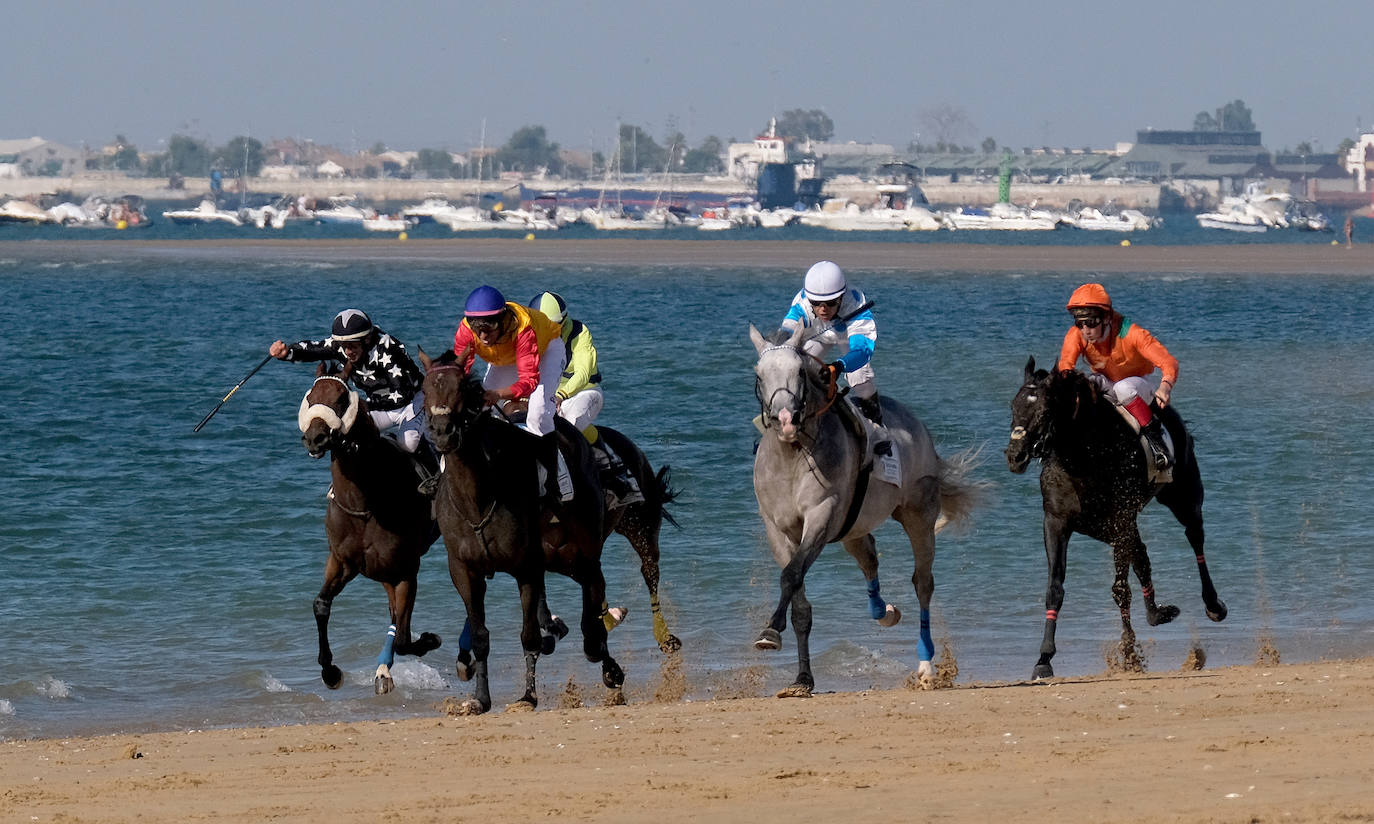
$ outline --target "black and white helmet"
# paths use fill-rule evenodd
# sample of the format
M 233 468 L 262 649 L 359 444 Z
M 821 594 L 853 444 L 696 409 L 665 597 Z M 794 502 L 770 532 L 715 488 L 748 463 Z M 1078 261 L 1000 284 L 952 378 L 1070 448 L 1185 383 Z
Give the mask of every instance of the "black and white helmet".
M 361 341 L 375 329 L 368 315 L 359 309 L 345 309 L 334 318 L 331 328 L 331 339 L 335 342 L 342 342 Z

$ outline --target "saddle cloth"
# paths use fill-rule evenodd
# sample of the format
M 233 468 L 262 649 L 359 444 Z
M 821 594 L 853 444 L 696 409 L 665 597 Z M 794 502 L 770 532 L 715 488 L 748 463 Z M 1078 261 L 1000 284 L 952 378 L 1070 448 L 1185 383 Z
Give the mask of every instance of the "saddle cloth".
M 1171 465 L 1163 469 L 1158 467 L 1153 458 L 1153 451 L 1145 435 L 1140 432 L 1141 427 L 1133 414 L 1123 406 L 1114 406 L 1117 410 L 1137 434 L 1141 450 L 1144 455 L 1148 481 L 1152 484 L 1166 484 L 1172 482 L 1172 469 L 1177 460 L 1174 442 L 1168 428 L 1161 425 L 1162 440 Z
M 890 432 L 883 426 L 879 426 L 860 411 L 847 394 L 838 408 L 842 410 L 841 416 L 851 430 L 859 437 L 864 452 L 861 466 L 866 468 L 872 466 L 873 478 L 897 486 L 901 486 L 902 468 L 898 452 L 892 445 Z

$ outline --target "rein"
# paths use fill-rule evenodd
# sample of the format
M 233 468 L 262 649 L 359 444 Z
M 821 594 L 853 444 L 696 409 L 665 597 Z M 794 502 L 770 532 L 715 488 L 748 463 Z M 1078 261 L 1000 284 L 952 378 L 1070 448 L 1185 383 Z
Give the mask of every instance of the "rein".
M 810 417 L 819 418 L 829 410 L 840 395 L 835 375 L 826 369 L 826 401 Z M 768 408 L 775 396 L 782 391 L 793 395 L 786 387 L 778 387 L 768 398 L 766 402 L 762 395 L 762 389 L 760 381 L 756 379 L 756 396 L 759 402 L 761 415 L 765 428 L 769 426 L 770 417 Z M 787 344 L 781 344 L 767 347 L 760 352 L 760 358 L 769 352 L 781 350 L 792 350 L 804 357 L 811 358 L 824 368 L 825 364 L 820 358 L 801 349 Z M 810 376 L 803 371 L 804 382 L 809 382 Z M 802 402 L 802 409 L 804 414 L 806 405 L 804 396 Z

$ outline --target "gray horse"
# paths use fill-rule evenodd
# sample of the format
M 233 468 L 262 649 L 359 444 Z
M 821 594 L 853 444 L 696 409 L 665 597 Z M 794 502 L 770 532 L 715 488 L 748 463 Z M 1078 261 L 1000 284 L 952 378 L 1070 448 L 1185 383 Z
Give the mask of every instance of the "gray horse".
M 932 570 L 936 532 L 948 522 L 964 520 L 975 506 L 981 486 L 965 478 L 975 459 L 967 453 L 945 462 L 937 454 L 929 431 L 906 407 L 884 396 L 882 402 L 888 447 L 877 446 L 879 460 L 891 467 L 893 458 L 900 468 L 895 476 L 876 472 L 866 459 L 871 453 L 853 425 L 841 419 L 834 384 L 823 377 L 822 362 L 802 350 L 804 329 L 798 328 L 787 340 L 771 344 L 751 324 L 749 333 L 757 350 L 756 385 L 764 434 L 755 457 L 754 485 L 760 511 L 775 560 L 781 568 L 780 601 L 755 643 L 756 649 L 779 650 L 789 604 L 798 648 L 799 673 L 794 684 L 779 693 L 779 697 L 810 695 L 814 688 L 808 643 L 813 611 L 805 595 L 804 576 L 826 544 L 838 542 L 855 558 L 868 584 L 870 615 L 883 626 L 896 625 L 901 614 L 879 595 L 878 563 L 872 531 L 890 517 L 902 525 L 911 544 L 915 560 L 913 582 L 920 604 L 920 624 L 918 677 L 923 687 L 934 686 L 933 645 L 929 623 L 929 607 L 934 588 Z

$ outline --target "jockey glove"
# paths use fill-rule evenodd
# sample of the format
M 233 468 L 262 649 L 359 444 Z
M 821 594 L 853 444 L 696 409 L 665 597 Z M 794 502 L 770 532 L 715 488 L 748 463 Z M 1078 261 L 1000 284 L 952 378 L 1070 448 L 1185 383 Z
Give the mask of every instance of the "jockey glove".
M 826 365 L 826 367 L 830 372 L 830 379 L 833 381 L 838 381 L 838 378 L 846 371 L 842 361 L 836 361 Z

